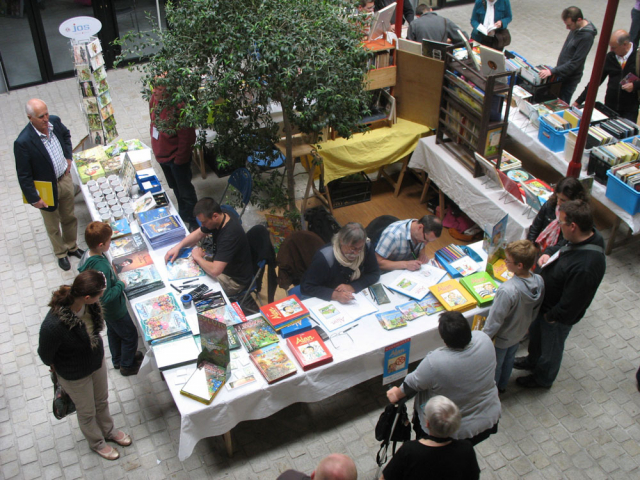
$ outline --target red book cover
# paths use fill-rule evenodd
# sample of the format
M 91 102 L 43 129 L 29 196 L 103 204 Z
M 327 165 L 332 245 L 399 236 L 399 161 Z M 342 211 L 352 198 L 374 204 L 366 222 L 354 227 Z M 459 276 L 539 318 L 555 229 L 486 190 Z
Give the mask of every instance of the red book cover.
M 502 171 L 497 171 L 502 181 L 505 190 L 515 198 L 521 202 L 524 203 L 523 197 L 519 187 L 517 183 L 510 178 Z
M 279 330 L 289 324 L 294 322 L 298 319 L 308 315 L 309 313 L 308 309 L 302 304 L 296 295 L 292 295 L 281 300 L 260 307 L 260 311 L 267 321 L 277 330 Z
M 242 322 L 246 322 L 247 320 L 246 316 L 245 316 L 243 311 L 239 304 L 236 302 L 232 302 L 231 306 L 241 321 Z
M 287 345 L 301 367 L 306 371 L 333 361 L 333 357 L 329 350 L 315 329 L 310 330 L 287 338 Z

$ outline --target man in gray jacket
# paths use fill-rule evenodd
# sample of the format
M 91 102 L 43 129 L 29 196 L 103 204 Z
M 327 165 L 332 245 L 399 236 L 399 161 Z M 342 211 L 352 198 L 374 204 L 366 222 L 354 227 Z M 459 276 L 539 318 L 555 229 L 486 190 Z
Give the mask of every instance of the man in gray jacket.
M 406 377 L 401 387 L 393 387 L 386 394 L 391 403 L 396 403 L 404 397 L 412 398 L 415 394 L 413 424 L 418 439 L 428 437 L 424 415 L 424 407 L 429 399 L 437 395 L 446 396 L 458 406 L 462 415 L 462 421 L 459 429 L 452 437 L 456 439 L 468 439 L 474 445 L 484 440 L 497 431 L 497 426 L 501 411 L 501 406 L 494 380 L 496 361 L 494 347 L 489 337 L 481 331 L 471 331 L 469 323 L 460 312 L 446 312 L 440 315 L 438 331 L 446 346 L 430 352 L 421 362 L 416 370 Z
M 411 23 L 408 30 L 407 39 L 422 43 L 423 38 L 424 39 L 445 43 L 458 43 L 463 41 L 457 31 L 460 28 L 453 22 L 436 14 L 431 7 L 421 4 L 416 10 L 416 14 L 417 18 Z
M 571 98 L 577 87 L 582 77 L 586 58 L 589 53 L 598 31 L 591 22 L 583 18 L 583 13 L 578 7 L 572 6 L 563 10 L 561 17 L 567 28 L 570 32 L 567 37 L 558 58 L 557 66 L 550 69 L 546 68 L 541 70 L 539 78 L 544 79 L 554 74 L 562 78 L 562 86 L 559 98 L 569 104 L 571 103 Z

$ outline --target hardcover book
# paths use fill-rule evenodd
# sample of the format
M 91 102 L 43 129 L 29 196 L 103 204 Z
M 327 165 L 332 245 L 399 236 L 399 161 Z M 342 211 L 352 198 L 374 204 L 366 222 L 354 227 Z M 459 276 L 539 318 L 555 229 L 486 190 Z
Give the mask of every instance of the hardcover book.
M 425 298 L 418 302 L 418 303 L 422 308 L 427 315 L 431 315 L 445 310 L 442 305 L 434 295 L 430 292 Z
M 238 337 L 236 333 L 234 328 L 230 326 L 227 326 L 228 340 L 229 346 L 229 350 L 234 350 L 239 349 L 241 345 Z
M 204 362 L 202 367 L 196 369 L 192 375 L 182 388 L 180 393 L 209 406 L 226 381 L 226 372 L 216 365 Z
M 311 323 L 308 317 L 306 317 L 286 327 L 282 328 L 279 332 L 283 338 L 287 338 L 296 334 L 302 333 L 311 329 L 312 327 Z
M 283 299 L 264 306 L 260 307 L 260 312 L 273 328 L 278 331 L 287 326 L 308 315 L 309 311 L 300 301 L 296 295 L 292 295 Z
M 381 326 L 386 330 L 390 330 L 402 327 L 407 326 L 407 323 L 404 317 L 403 313 L 397 310 L 393 310 L 375 314 Z
M 144 242 L 143 237 L 138 233 L 121 238 L 113 239 L 110 246 L 109 251 L 114 258 L 125 256 L 133 253 L 142 251 L 147 249 L 146 243 Z
M 457 311 L 462 312 L 475 307 L 477 303 L 475 300 L 457 280 L 452 279 L 431 287 L 430 290 L 446 309 L 450 311 Z
M 477 302 L 480 307 L 483 307 L 492 302 L 495 296 L 498 287 L 488 273 L 484 272 L 478 272 L 460 280 L 460 284 L 464 286 Z
M 145 320 L 140 320 L 145 340 L 153 345 L 165 341 L 183 336 L 190 335 L 191 331 L 184 315 L 181 310 L 177 310 L 164 314 L 152 317 Z
M 424 311 L 416 301 L 412 301 L 396 306 L 396 309 L 403 314 L 403 318 L 407 321 L 411 321 L 417 318 L 425 315 Z
M 277 343 L 279 340 L 277 334 L 269 324 L 262 318 L 256 318 L 234 326 L 240 340 L 248 351 L 249 352 Z
M 261 349 L 256 350 L 250 353 L 250 358 L 267 381 L 270 384 L 295 374 L 297 370 L 290 358 L 286 354 L 279 345 L 273 344 Z
M 333 356 L 314 328 L 309 331 L 297 334 L 291 337 L 287 338 L 287 344 L 290 350 L 301 367 L 306 371 L 333 361 Z
M 226 323 L 198 314 L 198 321 L 202 351 L 199 359 L 216 365 L 226 370 L 230 360 L 229 344 L 227 327 Z

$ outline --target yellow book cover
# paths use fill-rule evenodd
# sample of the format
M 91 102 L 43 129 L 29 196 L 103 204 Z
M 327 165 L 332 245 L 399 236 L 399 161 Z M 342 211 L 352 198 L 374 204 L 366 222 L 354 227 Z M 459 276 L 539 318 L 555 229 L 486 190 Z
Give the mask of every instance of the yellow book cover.
M 47 181 L 34 181 L 34 185 L 39 194 L 41 199 L 49 206 L 55 206 L 55 203 L 53 193 L 52 183 Z M 29 203 L 23 193 L 23 203 Z
M 457 280 L 452 279 L 430 287 L 430 290 L 448 311 L 457 311 L 462 312 L 472 308 L 478 305 L 476 301 Z
M 571 124 L 571 128 L 578 128 L 579 118 L 571 112 L 567 110 L 564 113 L 564 119 L 570 123 Z
M 479 315 L 474 315 L 473 320 L 472 326 L 472 330 L 482 331 L 486 322 L 487 317 Z

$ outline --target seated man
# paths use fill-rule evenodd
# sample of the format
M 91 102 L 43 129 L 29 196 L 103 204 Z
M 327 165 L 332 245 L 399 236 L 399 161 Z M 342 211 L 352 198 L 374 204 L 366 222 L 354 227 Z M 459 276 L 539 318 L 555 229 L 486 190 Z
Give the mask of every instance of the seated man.
M 407 480 L 417 478 L 428 478 L 432 480 L 471 480 L 480 478 L 480 470 L 473 447 L 468 440 L 455 440 L 450 437 L 459 429 L 461 422 L 461 416 L 459 408 L 450 400 L 446 397 L 438 395 L 430 399 L 424 408 L 424 414 L 430 437 L 404 443 L 385 468 L 379 480 Z
M 405 269 L 412 271 L 419 270 L 421 265 L 427 262 L 427 256 L 424 248 L 426 243 L 433 242 L 442 234 L 442 224 L 439 218 L 433 215 L 426 215 L 419 219 L 402 220 L 391 224 L 382 233 L 376 246 L 375 253 L 380 269 L 389 271 Z
M 366 242 L 367 236 L 363 227 L 359 223 L 351 222 L 345 225 L 333 238 L 332 242 L 319 250 L 314 256 L 308 270 L 303 275 L 300 287 L 301 293 L 306 296 L 317 297 L 327 301 L 336 300 L 341 303 L 347 303 L 353 300 L 353 294 L 358 292 L 377 282 L 380 276 L 380 271 L 377 264 L 373 248 Z
M 459 407 L 462 417 L 460 429 L 450 436 L 455 439 L 469 439 L 474 446 L 496 432 L 501 410 L 501 405 L 495 382 L 496 355 L 491 339 L 481 331 L 472 331 L 468 322 L 461 313 L 448 311 L 440 315 L 438 330 L 445 346 L 431 352 L 421 361 L 416 370 L 407 376 L 400 388 L 394 387 L 387 391 L 389 402 L 396 403 L 405 396 L 410 398 L 415 395 L 413 425 L 418 438 L 429 438 L 430 432 L 424 417 L 424 406 L 429 399 L 437 395 L 443 395 L 450 399 Z
M 201 224 L 201 228 L 195 230 L 165 254 L 165 262 L 173 262 L 183 248 L 195 246 L 209 234 L 213 241 L 213 252 L 211 256 L 206 256 L 202 248 L 197 247 L 192 250 L 192 257 L 207 274 L 219 281 L 223 289 L 228 296 L 236 295 L 250 285 L 253 275 L 252 262 L 248 240 L 242 226 L 233 218 L 222 211 L 219 204 L 213 199 L 209 197 L 205 197 L 196 203 L 193 214 Z

